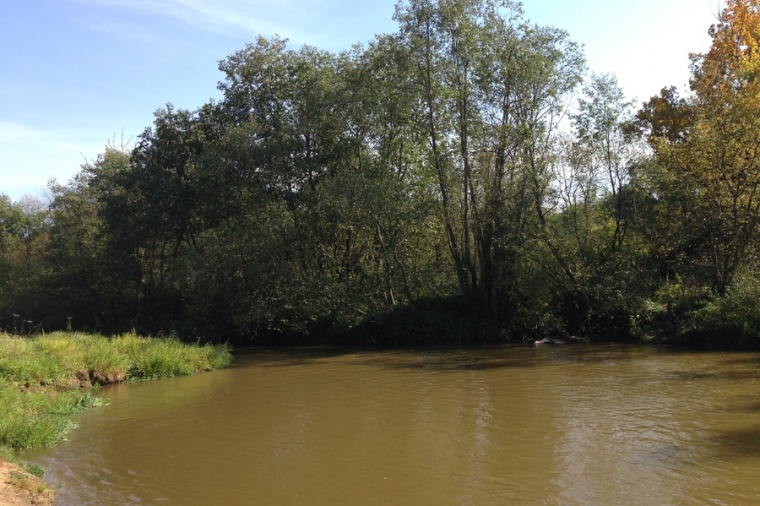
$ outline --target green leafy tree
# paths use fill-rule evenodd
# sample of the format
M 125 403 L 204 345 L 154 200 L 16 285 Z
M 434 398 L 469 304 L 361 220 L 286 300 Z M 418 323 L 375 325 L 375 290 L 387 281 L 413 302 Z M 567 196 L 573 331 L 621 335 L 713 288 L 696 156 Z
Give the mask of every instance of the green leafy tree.
M 40 198 L 29 195 L 24 196 L 14 203 L 5 195 L 0 194 L 0 280 L 0 325 L 10 330 L 28 331 L 32 328 L 39 328 L 45 310 L 43 292 L 44 285 L 48 272 L 44 257 L 49 240 L 48 207 Z
M 544 242 L 556 261 L 564 265 L 565 261 L 546 230 L 546 199 L 550 181 L 550 149 L 564 99 L 579 81 L 584 59 L 563 31 L 530 25 L 523 20 L 520 6 L 510 2 L 464 1 L 417 1 L 400 4 L 395 15 L 400 24 L 400 39 L 409 52 L 415 70 L 411 77 L 419 101 L 412 120 L 425 139 L 425 166 L 436 178 L 440 213 L 460 291 L 466 300 L 496 319 L 509 319 L 516 313 L 521 300 L 518 271 L 530 240 Z
M 82 166 L 82 171 L 66 185 L 50 183 L 53 198 L 50 207 L 50 243 L 46 257 L 51 272 L 48 284 L 49 312 L 54 326 L 72 325 L 78 328 L 94 328 L 102 331 L 130 329 L 136 323 L 130 320 L 133 296 L 128 280 L 133 276 L 131 257 L 114 235 L 119 230 L 111 230 L 103 216 L 107 198 L 113 199 L 121 191 L 114 181 L 129 169 L 129 153 L 126 147 L 109 145 L 97 159 Z
M 632 103 L 626 100 L 613 75 L 593 75 L 585 88 L 575 113 L 571 115 L 574 134 L 562 139 L 556 165 L 557 181 L 554 186 L 555 212 L 552 218 L 552 232 L 556 237 L 557 243 L 568 259 L 568 266 L 574 275 L 555 291 L 562 296 L 558 303 L 570 332 L 589 334 L 615 333 L 625 336 L 635 299 L 648 289 L 647 277 L 642 275 L 641 250 L 645 248 L 642 237 L 637 234 L 638 201 L 641 197 L 641 172 L 645 159 L 643 147 L 636 136 L 631 135 Z

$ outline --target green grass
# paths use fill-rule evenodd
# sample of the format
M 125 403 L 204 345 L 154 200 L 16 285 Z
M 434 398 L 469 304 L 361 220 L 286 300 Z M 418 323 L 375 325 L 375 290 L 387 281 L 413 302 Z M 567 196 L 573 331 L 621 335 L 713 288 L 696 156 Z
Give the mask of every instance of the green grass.
M 185 345 L 173 338 L 165 339 L 147 339 L 128 334 L 114 339 L 114 346 L 118 352 L 129 359 L 128 377 L 134 379 L 157 379 L 191 374 L 226 367 L 230 361 L 230 353 L 228 347 L 206 345 L 202 347 Z
M 98 404 L 98 399 L 88 391 L 46 391 L 30 392 L 21 390 L 4 380 L 0 380 L 0 439 L 0 445 L 17 450 L 49 446 L 59 442 L 74 425 L 69 416 L 87 407 Z
M 185 344 L 176 339 L 143 338 L 132 333 L 110 338 L 91 334 L 59 332 L 53 334 L 25 338 L 0 334 L 0 452 L 50 446 L 59 442 L 74 425 L 70 415 L 103 402 L 92 393 L 91 387 L 105 383 L 141 379 L 154 379 L 184 375 L 226 367 L 232 361 L 228 346 L 196 346 Z

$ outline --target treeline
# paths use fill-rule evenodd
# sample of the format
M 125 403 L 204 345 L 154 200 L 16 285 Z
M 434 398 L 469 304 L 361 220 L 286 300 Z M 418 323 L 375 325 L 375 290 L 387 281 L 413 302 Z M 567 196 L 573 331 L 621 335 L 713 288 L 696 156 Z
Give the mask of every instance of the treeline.
M 757 262 L 760 173 L 757 164 L 760 145 L 760 0 L 730 0 L 710 32 L 713 40 L 709 53 L 692 55 L 691 94 L 682 98 L 670 87 L 635 111 L 611 75 L 587 75 L 582 51 L 563 30 L 534 25 L 524 18 L 520 4 L 498 0 L 407 0 L 397 6 L 398 31 L 336 55 L 312 47 L 290 50 L 285 40 L 261 38 L 220 62 L 222 98 L 190 111 L 165 107 L 130 149 L 112 144 L 65 186 L 53 183 L 51 202 L 0 200 L 0 326 L 15 332 L 71 327 L 109 332 L 177 333 L 185 338 L 277 343 L 326 341 L 416 343 L 520 340 L 548 335 L 620 338 L 670 338 L 730 347 L 760 343 L 760 289 Z

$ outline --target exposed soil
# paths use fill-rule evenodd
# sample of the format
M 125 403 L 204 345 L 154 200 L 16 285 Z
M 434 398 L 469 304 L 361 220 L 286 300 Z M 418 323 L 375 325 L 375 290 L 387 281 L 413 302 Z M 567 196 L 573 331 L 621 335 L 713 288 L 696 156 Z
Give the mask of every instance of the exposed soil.
M 0 506 L 49 506 L 53 504 L 53 491 L 42 486 L 43 481 L 34 476 L 27 473 L 16 465 L 0 459 Z M 41 493 L 39 489 L 44 489 Z

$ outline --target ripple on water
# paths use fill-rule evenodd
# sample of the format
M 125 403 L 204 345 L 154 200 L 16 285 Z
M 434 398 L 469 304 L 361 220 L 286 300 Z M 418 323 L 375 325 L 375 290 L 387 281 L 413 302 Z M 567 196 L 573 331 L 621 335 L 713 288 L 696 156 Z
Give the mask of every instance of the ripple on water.
M 470 349 L 363 351 L 340 349 L 259 350 L 241 358 L 232 369 L 186 378 L 122 386 L 107 390 L 112 404 L 83 414 L 69 442 L 30 458 L 49 468 L 49 478 L 62 483 L 57 505 L 102 504 L 311 504 L 752 504 L 758 501 L 760 468 L 760 382 L 755 381 L 759 363 L 753 356 L 676 353 L 658 349 L 615 346 L 564 346 L 560 347 L 499 347 Z

